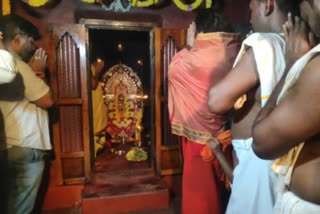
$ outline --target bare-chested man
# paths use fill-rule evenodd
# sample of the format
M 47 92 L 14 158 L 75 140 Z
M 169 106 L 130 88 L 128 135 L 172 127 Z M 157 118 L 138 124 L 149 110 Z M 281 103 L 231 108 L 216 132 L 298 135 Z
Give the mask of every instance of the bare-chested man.
M 251 35 L 243 42 L 243 46 L 238 56 L 233 69 L 220 83 L 211 88 L 208 103 L 210 110 L 214 113 L 220 114 L 225 113 L 232 109 L 239 97 L 246 93 L 247 100 L 242 107 L 234 112 L 232 128 L 232 142 L 238 163 L 235 163 L 235 167 L 233 171 L 233 178 L 232 191 L 227 210 L 227 213 L 232 214 L 244 213 L 249 214 L 269 214 L 273 212 L 274 199 L 273 188 L 273 182 L 274 174 L 271 170 L 272 161 L 263 160 L 257 157 L 253 152 L 251 147 L 252 141 L 252 125 L 258 113 L 266 102 L 276 84 L 280 79 L 285 69 L 285 59 L 284 55 L 285 43 L 283 38 L 278 34 L 282 32 L 282 26 L 287 19 L 287 12 L 297 12 L 299 6 L 298 1 L 288 0 L 251 0 L 250 5 L 251 13 L 251 23 L 255 31 L 260 33 L 255 33 Z M 223 161 L 221 154 L 217 148 L 215 152 L 218 159 Z
M 271 168 L 278 174 L 277 183 L 277 198 L 275 208 L 275 213 L 286 214 L 292 213 L 299 214 L 320 214 L 320 127 L 320 74 L 319 70 L 320 60 L 320 43 L 313 48 L 313 38 L 305 24 L 296 17 L 292 19 L 290 14 L 288 20 L 284 27 L 288 47 L 286 56 L 287 66 L 285 74 L 275 89 L 267 104 L 258 115 L 253 127 L 253 136 L 254 140 L 253 147 L 254 152 L 260 157 L 266 159 L 277 159 Z M 300 4 L 301 15 L 302 19 L 306 21 L 315 35 L 320 38 L 320 1 L 308 0 L 302 0 Z

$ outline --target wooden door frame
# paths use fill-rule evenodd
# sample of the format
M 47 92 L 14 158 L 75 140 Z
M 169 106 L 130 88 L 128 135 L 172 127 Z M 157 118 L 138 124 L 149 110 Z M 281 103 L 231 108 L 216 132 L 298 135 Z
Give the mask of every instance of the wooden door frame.
M 184 47 L 186 40 L 186 29 L 175 29 L 155 28 L 155 45 L 156 51 L 155 55 L 156 65 L 156 101 L 156 145 L 157 151 L 156 158 L 156 164 L 157 174 L 163 176 L 167 175 L 182 174 L 183 162 L 181 143 L 181 138 L 171 133 L 165 133 L 169 130 L 166 130 L 168 124 L 164 122 L 164 118 L 167 117 L 164 112 L 163 103 L 166 107 L 168 103 L 168 95 L 164 95 L 163 87 L 164 87 L 163 83 L 169 81 L 164 79 L 164 72 L 168 71 L 169 62 L 174 55 L 176 50 L 177 52 Z M 169 38 L 175 42 L 175 46 L 170 48 L 170 53 L 164 50 L 167 44 Z M 172 137 L 175 136 L 177 141 L 175 143 L 177 144 L 172 144 L 172 139 L 167 142 L 165 135 L 168 137 L 168 135 Z M 176 49 L 174 52 L 172 48 Z M 169 120 L 169 114 L 167 119 Z
M 88 71 L 90 68 L 89 51 L 89 30 L 94 29 L 128 31 L 142 31 L 149 32 L 149 43 L 150 65 L 150 71 L 151 73 L 150 78 L 153 84 L 151 84 L 150 98 L 150 102 L 152 107 L 151 110 L 150 125 L 152 125 L 151 130 L 151 150 L 152 154 L 151 165 L 154 170 L 155 166 L 156 158 L 155 160 L 156 150 L 156 123 L 154 122 L 156 118 L 155 111 L 156 107 L 155 104 L 155 81 L 156 83 L 155 76 L 156 78 L 155 70 L 156 72 L 155 65 L 155 46 L 154 33 L 157 23 L 147 22 L 140 22 L 118 21 L 107 20 L 95 19 L 89 19 L 81 18 L 79 21 L 80 24 L 84 24 L 86 32 L 86 39 L 85 43 L 86 45 L 87 61 L 87 65 Z M 88 96 L 89 98 L 89 108 L 92 113 L 91 105 L 90 105 L 92 101 L 90 92 Z M 89 115 L 90 123 L 90 127 L 93 127 L 92 121 L 92 115 L 93 114 Z M 94 142 L 94 138 L 92 133 L 90 133 L 90 142 Z M 94 155 L 91 155 L 91 163 L 94 163 Z M 88 84 L 88 91 L 91 91 L 91 86 L 92 85 Z M 93 143 L 91 143 L 91 152 Z
M 88 135 L 89 131 L 88 110 L 88 99 L 87 76 L 86 62 L 83 60 L 86 56 L 85 41 L 85 29 L 83 25 L 75 24 L 52 24 L 50 49 L 48 52 L 50 57 L 48 63 L 51 74 L 50 83 L 56 103 L 57 110 L 54 118 L 58 120 L 52 123 L 53 139 L 55 154 L 55 159 L 54 164 L 57 171 L 57 185 L 85 184 L 91 181 L 90 173 L 91 173 L 90 155 L 89 140 Z M 70 81 L 58 82 L 58 76 L 64 76 L 68 75 L 70 69 L 74 72 L 73 76 L 67 79 L 72 79 L 76 86 L 79 86 L 79 95 L 61 95 L 60 88 L 67 84 L 69 88 Z M 65 121 L 61 120 L 63 112 L 71 116 L 70 112 L 64 111 L 61 108 L 68 107 L 74 107 L 77 106 L 81 109 L 79 115 L 72 115 L 78 120 L 73 120 L 73 123 L 66 124 Z M 60 47 L 60 43 L 65 44 L 64 38 L 68 38 L 67 50 L 62 51 L 65 56 L 58 58 L 57 52 Z M 75 128 L 79 133 L 77 140 L 74 134 L 67 131 L 71 128 Z M 63 124 L 66 128 L 66 132 L 70 135 L 66 135 L 61 132 Z M 75 67 L 66 66 L 70 60 Z M 67 169 L 75 167 L 79 170 L 77 172 Z M 66 139 L 66 136 L 72 138 L 72 140 Z M 71 172 L 67 176 L 65 172 Z M 78 82 L 73 80 L 79 78 Z M 62 63 L 61 58 L 65 59 Z M 57 68 L 58 63 L 60 69 Z M 66 149 L 67 145 L 70 148 Z

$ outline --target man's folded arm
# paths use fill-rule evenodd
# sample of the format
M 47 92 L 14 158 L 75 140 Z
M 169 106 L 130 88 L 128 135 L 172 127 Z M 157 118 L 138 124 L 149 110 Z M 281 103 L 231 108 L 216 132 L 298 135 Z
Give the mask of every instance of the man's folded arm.
M 53 100 L 51 91 L 49 91 L 49 92 L 45 94 L 45 95 L 38 99 L 32 102 L 35 104 L 39 107 L 43 108 L 45 109 L 50 107 L 54 104 L 54 100 Z
M 280 157 L 286 153 L 292 148 L 296 146 L 315 135 L 319 133 L 320 115 L 320 74 L 318 71 L 318 66 L 320 62 L 320 57 L 316 57 L 306 66 L 295 85 L 290 90 L 286 96 L 272 111 L 263 118 L 260 119 L 258 114 L 258 116 L 253 126 L 253 150 L 260 158 L 267 159 L 274 159 Z M 258 113 L 263 114 L 264 108 Z M 268 107 L 268 102 L 265 107 Z
M 210 89 L 209 94 L 208 105 L 209 109 L 212 113 L 219 114 L 224 114 L 228 112 L 233 106 L 237 100 L 239 98 L 246 93 L 251 89 L 258 84 L 259 80 L 256 64 L 253 51 L 250 47 L 241 59 L 237 65 L 217 84 Z

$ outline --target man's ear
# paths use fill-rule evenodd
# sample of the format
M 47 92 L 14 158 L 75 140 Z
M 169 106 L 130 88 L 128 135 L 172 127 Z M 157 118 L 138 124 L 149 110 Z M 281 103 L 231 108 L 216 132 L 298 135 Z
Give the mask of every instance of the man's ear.
M 10 49 L 13 49 L 11 50 L 17 53 L 20 52 L 21 46 L 22 48 L 23 40 L 25 39 L 22 35 L 18 34 L 10 41 L 9 40 L 8 46 L 9 44 Z
M 274 10 L 275 6 L 275 0 L 265 0 L 265 4 L 264 13 L 265 16 L 269 16 Z
M 22 43 L 23 38 L 24 39 L 22 35 L 18 34 L 13 38 L 13 40 L 14 44 L 18 44 Z

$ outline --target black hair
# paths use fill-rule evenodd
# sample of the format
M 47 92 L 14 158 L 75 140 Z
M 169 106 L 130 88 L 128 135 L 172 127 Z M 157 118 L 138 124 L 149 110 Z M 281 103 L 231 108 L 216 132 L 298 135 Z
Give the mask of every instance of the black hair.
M 279 10 L 286 14 L 288 14 L 290 11 L 294 18 L 294 16 L 299 16 L 300 14 L 300 7 L 299 7 L 301 0 L 275 0 L 278 6 Z
M 0 17 L 0 29 L 3 33 L 4 41 L 8 41 L 12 40 L 18 35 L 24 35 L 32 38 L 35 40 L 41 39 L 41 35 L 38 30 L 37 27 L 30 22 L 23 18 L 19 16 L 15 15 L 7 15 L 5 16 Z
M 212 32 L 230 32 L 232 31 L 230 25 L 222 14 L 222 13 L 217 11 L 217 10 L 211 8 L 207 9 L 199 9 L 196 16 L 195 21 L 196 29 L 197 33 L 201 32 L 205 33 Z
M 223 12 L 224 10 L 225 4 L 224 0 L 214 0 L 212 3 L 212 8 L 217 9 L 215 10 Z

